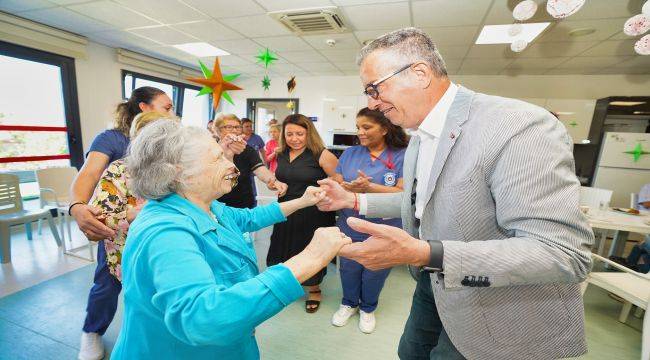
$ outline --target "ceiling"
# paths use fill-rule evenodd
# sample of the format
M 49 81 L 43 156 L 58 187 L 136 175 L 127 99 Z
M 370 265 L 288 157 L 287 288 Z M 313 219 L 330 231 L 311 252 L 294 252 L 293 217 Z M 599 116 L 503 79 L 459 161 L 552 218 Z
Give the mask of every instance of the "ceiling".
M 636 38 L 630 38 L 622 33 L 623 24 L 630 16 L 640 13 L 643 0 L 589 0 L 579 12 L 561 22 L 553 19 L 545 12 L 545 1 L 537 0 L 540 6 L 535 17 L 527 22 L 552 21 L 551 25 L 520 54 L 511 53 L 508 45 L 474 45 L 483 25 L 513 23 L 512 9 L 520 0 L 418 0 L 404 1 L 376 0 L 61 0 L 0 0 L 0 10 L 85 36 L 96 42 L 139 52 L 175 63 L 197 68 L 197 59 L 170 46 L 174 44 L 203 41 L 228 51 L 233 55 L 220 58 L 224 72 L 238 72 L 251 77 L 265 72 L 255 60 L 259 48 L 268 47 L 281 57 L 270 69 L 271 75 L 311 75 L 322 76 L 358 74 L 355 57 L 363 42 L 395 29 L 414 25 L 427 32 L 439 46 L 450 74 L 466 75 L 573 74 L 650 74 L 650 56 L 636 55 L 633 49 Z M 266 14 L 271 11 L 336 5 L 352 32 L 332 35 L 297 36 Z M 569 31 L 592 27 L 596 32 L 582 37 L 569 37 Z M 332 48 L 325 43 L 326 39 L 335 39 L 338 43 Z

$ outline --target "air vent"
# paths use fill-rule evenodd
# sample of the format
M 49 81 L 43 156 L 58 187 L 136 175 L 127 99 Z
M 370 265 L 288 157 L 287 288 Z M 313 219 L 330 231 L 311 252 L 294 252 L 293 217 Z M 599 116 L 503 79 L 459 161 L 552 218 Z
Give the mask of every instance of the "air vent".
M 285 25 L 289 30 L 298 35 L 326 34 L 331 33 L 342 33 L 348 31 L 336 7 L 327 7 L 323 8 L 314 8 L 294 10 L 287 10 L 269 13 L 269 15 Z

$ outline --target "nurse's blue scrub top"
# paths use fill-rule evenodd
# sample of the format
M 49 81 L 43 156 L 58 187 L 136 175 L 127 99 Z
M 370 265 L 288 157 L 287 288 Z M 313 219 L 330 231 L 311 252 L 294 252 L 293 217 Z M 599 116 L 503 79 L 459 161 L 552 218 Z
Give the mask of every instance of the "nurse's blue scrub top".
M 363 171 L 367 176 L 372 177 L 372 182 L 378 184 L 388 186 L 395 186 L 398 180 L 403 177 L 403 164 L 405 149 L 398 150 L 386 148 L 379 157 L 373 161 L 368 150 L 365 146 L 357 145 L 346 149 L 342 154 L 339 160 L 336 172 L 342 175 L 345 181 L 350 182 L 358 177 L 358 170 Z M 348 217 L 355 217 L 362 218 L 375 223 L 385 224 L 402 228 L 401 219 L 366 218 L 362 216 L 356 211 L 349 209 L 344 209 L 339 212 L 339 216 L 337 222 L 339 229 L 355 241 L 361 241 L 366 239 L 368 235 L 357 232 L 353 230 L 348 226 L 346 221 Z
M 277 203 L 250 209 L 230 208 L 215 200 L 210 207 L 214 218 L 181 196 L 173 194 L 162 199 L 149 201 L 131 225 L 122 260 L 124 299 L 125 304 L 122 328 L 111 359 L 259 359 L 259 353 L 254 334 L 255 327 L 304 294 L 302 287 L 287 267 L 281 264 L 270 267 L 262 273 L 258 272 L 256 257 L 252 243 L 246 240 L 242 233 L 255 231 L 286 219 Z

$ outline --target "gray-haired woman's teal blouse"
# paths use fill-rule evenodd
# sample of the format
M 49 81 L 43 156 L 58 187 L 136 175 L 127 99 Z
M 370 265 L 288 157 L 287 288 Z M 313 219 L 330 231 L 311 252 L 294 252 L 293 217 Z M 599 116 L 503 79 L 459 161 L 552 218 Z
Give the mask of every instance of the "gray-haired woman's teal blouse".
M 230 208 L 216 201 L 211 204 L 211 216 L 176 193 L 162 199 L 149 201 L 130 227 L 126 246 L 123 253 L 124 319 L 119 337 L 111 357 L 117 359 L 255 359 L 260 357 L 254 334 L 255 327 L 304 294 L 301 285 L 286 266 L 279 264 L 259 273 L 254 248 L 243 234 L 286 220 L 277 203 L 250 209 Z

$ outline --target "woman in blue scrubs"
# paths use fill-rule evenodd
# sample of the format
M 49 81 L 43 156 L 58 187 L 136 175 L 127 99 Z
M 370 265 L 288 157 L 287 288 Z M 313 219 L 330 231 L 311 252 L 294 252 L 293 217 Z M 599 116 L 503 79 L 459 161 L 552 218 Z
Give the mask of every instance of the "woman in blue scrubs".
M 364 108 L 357 114 L 356 123 L 360 145 L 351 147 L 345 150 L 339 160 L 334 179 L 342 184 L 346 190 L 359 193 L 382 193 L 402 191 L 402 169 L 405 149 L 408 144 L 408 138 L 403 129 L 392 124 L 381 112 Z M 374 312 L 378 304 L 378 296 L 391 269 L 375 271 L 368 270 L 355 261 L 340 257 L 340 273 L 343 290 L 342 304 L 332 318 L 332 325 L 337 326 L 344 326 L 355 313 L 360 310 L 359 329 L 365 333 L 372 333 L 375 328 Z M 362 217 L 357 211 L 345 209 L 340 211 L 337 226 L 355 242 L 364 241 L 369 235 L 356 232 L 347 225 L 347 217 Z M 365 219 L 369 221 L 401 227 L 401 219 Z

